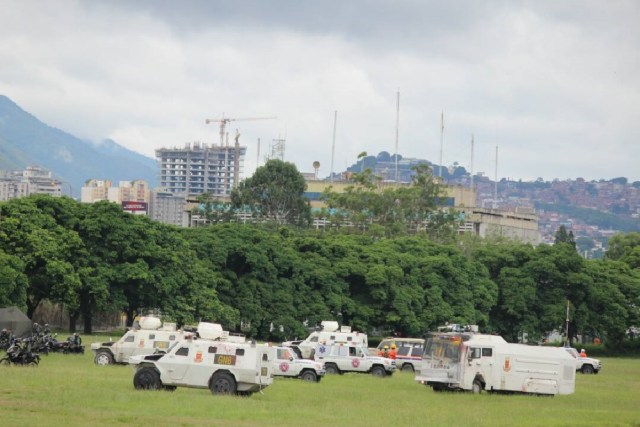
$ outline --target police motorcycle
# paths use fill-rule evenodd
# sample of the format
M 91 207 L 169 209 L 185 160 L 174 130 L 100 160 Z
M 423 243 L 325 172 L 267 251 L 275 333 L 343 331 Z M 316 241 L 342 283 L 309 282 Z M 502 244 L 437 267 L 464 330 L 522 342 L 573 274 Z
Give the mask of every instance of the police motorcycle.
M 82 345 L 82 340 L 78 333 L 74 333 L 74 334 L 68 337 L 66 342 L 63 343 L 63 353 L 66 354 L 74 353 L 75 354 L 84 354 L 86 346 Z
M 0 359 L 0 365 L 11 365 L 11 364 L 36 366 L 39 364 L 40 358 L 39 354 L 32 352 L 31 345 L 31 338 L 19 339 L 15 338 L 7 350 L 6 355 Z

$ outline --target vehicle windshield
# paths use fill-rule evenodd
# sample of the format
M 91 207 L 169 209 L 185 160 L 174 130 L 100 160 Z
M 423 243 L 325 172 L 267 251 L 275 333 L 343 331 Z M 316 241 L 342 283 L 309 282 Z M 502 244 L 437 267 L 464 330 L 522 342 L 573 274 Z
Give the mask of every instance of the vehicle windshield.
M 450 361 L 458 361 L 460 358 L 460 352 L 462 341 L 461 337 L 457 335 L 449 336 L 443 335 L 441 336 L 434 336 L 428 339 L 425 348 L 423 356 L 424 359 L 447 359 Z

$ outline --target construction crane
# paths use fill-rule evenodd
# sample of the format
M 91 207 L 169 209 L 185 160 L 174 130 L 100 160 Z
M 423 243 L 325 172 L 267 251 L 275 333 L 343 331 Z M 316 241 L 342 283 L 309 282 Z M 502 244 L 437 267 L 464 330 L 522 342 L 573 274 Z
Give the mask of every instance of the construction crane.
M 239 121 L 262 120 L 270 120 L 277 119 L 277 117 L 265 117 L 243 118 L 225 118 L 223 113 L 223 117 L 220 119 L 206 119 L 206 124 L 215 123 L 220 123 L 220 146 L 224 145 L 225 135 L 225 129 L 227 124 L 233 121 Z
M 242 118 L 225 118 L 223 113 L 222 119 L 206 119 L 205 124 L 216 123 L 220 123 L 220 146 L 224 146 L 225 136 L 225 130 L 226 126 L 229 122 L 236 121 L 265 120 L 270 120 L 277 119 L 277 117 L 264 117 Z M 239 151 L 240 153 L 239 141 L 240 133 L 236 130 L 234 153 L 234 181 L 233 183 L 234 187 L 238 185 L 239 177 Z M 228 167 L 229 148 L 227 139 L 225 154 L 225 167 Z M 228 174 L 224 173 L 224 188 L 227 189 L 228 185 Z

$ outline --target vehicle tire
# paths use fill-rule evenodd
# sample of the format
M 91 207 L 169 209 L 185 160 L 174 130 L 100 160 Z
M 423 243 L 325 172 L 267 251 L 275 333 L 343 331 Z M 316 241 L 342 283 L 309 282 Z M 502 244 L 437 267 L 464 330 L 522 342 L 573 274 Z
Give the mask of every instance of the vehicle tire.
M 482 393 L 483 389 L 483 385 L 479 379 L 475 379 L 472 385 L 472 391 L 474 394 L 478 394 Z
M 109 351 L 105 350 L 102 350 L 97 352 L 95 357 L 94 358 L 94 363 L 97 365 L 104 366 L 109 365 L 114 363 L 114 359 L 112 355 Z
M 412 373 L 415 372 L 413 365 L 412 365 L 409 363 L 404 363 L 406 364 L 402 365 L 401 371 L 406 372 Z
M 162 388 L 162 383 L 158 371 L 154 368 L 149 367 L 145 367 L 138 370 L 137 371 L 134 376 L 133 382 L 136 389 L 153 390 L 157 390 Z
M 387 374 L 384 368 L 380 366 L 374 366 L 371 370 L 371 375 L 375 376 L 376 377 L 385 377 Z
M 170 392 L 174 392 L 177 388 L 177 386 L 173 386 L 165 385 L 163 386 L 163 390 Z
M 210 389 L 213 394 L 235 394 L 237 390 L 237 385 L 235 379 L 229 374 L 224 372 L 220 372 L 213 375 L 213 376 L 210 382 Z
M 318 381 L 317 380 L 317 374 L 314 372 L 310 370 L 307 370 L 302 373 L 300 377 L 303 381 L 314 382 Z
M 588 365 L 586 364 L 582 366 L 581 372 L 584 374 L 585 374 L 589 375 L 594 373 L 594 369 L 592 365 Z
M 340 370 L 339 369 L 336 365 L 330 364 L 326 365 L 325 366 L 325 373 L 329 375 L 340 374 Z

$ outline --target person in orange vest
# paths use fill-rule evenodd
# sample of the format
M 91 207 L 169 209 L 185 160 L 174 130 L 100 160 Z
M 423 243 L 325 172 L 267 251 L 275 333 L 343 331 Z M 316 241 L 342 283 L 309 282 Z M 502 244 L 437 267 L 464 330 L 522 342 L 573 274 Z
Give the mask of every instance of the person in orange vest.
M 585 348 L 581 349 L 580 356 L 581 357 L 586 358 L 587 356 L 585 349 L 583 349 Z
M 391 350 L 389 351 L 389 355 L 388 357 L 395 360 L 397 355 L 396 348 L 396 347 L 395 343 L 391 345 Z
M 378 356 L 387 358 L 389 353 L 389 349 L 388 345 L 385 345 L 382 350 L 381 349 L 378 353 Z

